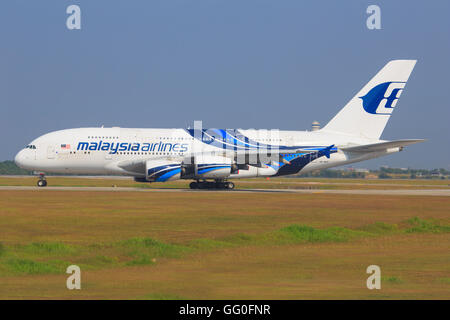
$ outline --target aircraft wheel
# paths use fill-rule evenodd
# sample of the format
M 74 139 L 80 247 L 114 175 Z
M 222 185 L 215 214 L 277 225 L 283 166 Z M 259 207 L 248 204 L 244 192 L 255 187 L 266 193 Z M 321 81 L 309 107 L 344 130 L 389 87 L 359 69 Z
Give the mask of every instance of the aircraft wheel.
M 225 183 L 221 182 L 216 182 L 214 186 L 214 188 L 219 189 L 224 189 L 225 187 Z
M 200 187 L 199 186 L 197 182 L 191 182 L 189 186 L 191 190 L 192 189 L 196 189 Z
M 233 190 L 235 186 L 233 182 L 227 182 L 226 187 L 231 190 L 232 188 Z
M 47 181 L 45 180 L 38 180 L 37 185 L 39 187 L 43 187 L 47 186 Z
M 204 182 L 199 182 L 198 185 L 198 189 L 206 189 L 207 187 L 206 183 Z

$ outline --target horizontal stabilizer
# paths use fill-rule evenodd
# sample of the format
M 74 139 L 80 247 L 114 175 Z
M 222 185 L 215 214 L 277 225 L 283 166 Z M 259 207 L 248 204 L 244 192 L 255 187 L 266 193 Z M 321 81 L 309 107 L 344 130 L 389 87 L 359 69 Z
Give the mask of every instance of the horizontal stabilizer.
M 383 151 L 391 148 L 402 147 L 426 141 L 423 139 L 405 139 L 403 140 L 398 140 L 378 143 L 362 145 L 345 147 L 341 147 L 340 149 L 344 151 L 351 152 L 372 152 Z

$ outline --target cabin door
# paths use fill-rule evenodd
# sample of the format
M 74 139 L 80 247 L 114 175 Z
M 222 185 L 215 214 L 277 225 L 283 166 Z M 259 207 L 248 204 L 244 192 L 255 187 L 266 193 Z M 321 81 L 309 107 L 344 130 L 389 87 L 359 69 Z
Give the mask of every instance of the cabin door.
M 54 159 L 56 156 L 55 146 L 54 145 L 50 145 L 49 147 L 48 145 L 47 152 L 47 158 L 50 159 Z

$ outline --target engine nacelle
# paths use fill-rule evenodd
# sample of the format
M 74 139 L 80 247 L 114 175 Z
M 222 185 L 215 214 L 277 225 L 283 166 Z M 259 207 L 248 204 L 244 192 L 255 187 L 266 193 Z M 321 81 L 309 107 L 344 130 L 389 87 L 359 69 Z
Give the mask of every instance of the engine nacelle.
M 172 161 L 162 160 L 150 160 L 146 162 L 146 180 L 150 182 L 163 182 L 171 180 L 175 180 L 180 179 L 181 173 L 181 163 Z
M 181 179 L 223 179 L 229 177 L 233 172 L 237 170 L 237 166 L 230 158 L 219 156 L 203 155 L 198 157 L 194 157 L 182 163 Z

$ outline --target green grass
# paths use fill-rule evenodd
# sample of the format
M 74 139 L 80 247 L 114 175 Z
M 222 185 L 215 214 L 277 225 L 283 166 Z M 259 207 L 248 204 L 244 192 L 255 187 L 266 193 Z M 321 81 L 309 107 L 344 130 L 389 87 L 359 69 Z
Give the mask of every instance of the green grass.
M 66 267 L 70 265 L 60 260 L 54 260 L 46 262 L 40 262 L 28 259 L 23 259 L 11 258 L 11 259 L 6 260 L 5 266 L 13 273 L 16 274 L 39 274 L 60 273 L 64 273 Z
M 363 232 L 340 227 L 332 227 L 324 229 L 319 229 L 304 225 L 298 225 L 294 224 L 281 229 L 276 233 L 290 242 L 295 243 L 301 243 L 305 242 L 309 243 L 324 242 L 342 242 L 350 240 L 350 239 L 366 235 L 368 235 Z
M 105 243 L 97 243 L 77 246 L 58 242 L 34 242 L 24 245 L 12 245 L 8 246 L 0 243 L 0 274 L 41 274 L 64 273 L 67 266 L 71 264 L 76 264 L 88 270 L 119 266 L 154 265 L 161 259 L 180 258 L 190 253 L 248 246 L 278 246 L 295 244 L 336 243 L 346 242 L 356 239 L 402 233 L 407 234 L 416 232 L 427 233 L 437 233 L 450 232 L 450 227 L 436 220 L 414 217 L 401 224 L 402 228 L 395 224 L 389 224 L 382 222 L 377 222 L 358 229 L 353 229 L 341 227 L 315 228 L 311 226 L 298 224 L 292 224 L 273 231 L 253 234 L 238 233 L 224 237 L 212 239 L 202 238 L 188 241 L 182 244 L 176 244 L 164 242 L 148 237 L 136 237 L 120 241 Z M 395 277 L 385 277 L 384 281 L 388 283 L 399 283 L 400 280 Z M 70 256 L 71 263 L 55 259 L 55 257 Z
M 136 237 L 119 242 L 113 245 L 127 251 L 127 255 L 133 259 L 126 262 L 126 265 L 150 265 L 155 263 L 157 258 L 178 258 L 190 250 L 185 246 L 166 243 L 150 238 L 142 238 Z
M 413 217 L 415 218 L 412 218 L 407 221 L 408 223 L 411 227 L 405 230 L 406 233 L 446 233 L 450 232 L 450 226 L 446 225 L 442 225 L 439 221 L 436 221 L 431 219 L 425 220 L 418 217 Z
M 399 284 L 403 283 L 403 279 L 402 281 L 399 277 L 393 276 L 382 276 L 381 279 L 382 283 L 397 284 Z
M 252 235 L 240 233 L 218 239 L 199 239 L 191 241 L 190 245 L 196 249 L 203 249 L 207 250 L 241 246 L 247 246 L 251 245 L 255 246 L 266 245 L 280 245 L 304 243 L 333 242 L 341 242 L 348 241 L 357 237 L 366 236 L 370 234 L 361 231 L 338 227 L 332 227 L 324 229 L 319 229 L 304 225 L 293 224 L 280 229 L 266 233 Z
M 120 261 L 118 257 L 114 257 L 108 256 L 101 254 L 98 255 L 90 256 L 82 258 L 76 259 L 76 265 L 80 266 L 81 269 L 86 269 L 93 270 L 106 267 L 110 267 L 118 265 L 120 265 Z
M 442 278 L 439 278 L 438 281 L 445 284 L 450 284 L 450 277 L 446 277 Z
M 234 246 L 232 238 L 228 239 L 218 240 L 214 239 L 200 238 L 202 239 L 197 239 L 190 241 L 189 246 L 190 247 L 196 250 L 209 250 L 225 248 Z
M 73 246 L 58 242 L 34 242 L 24 245 L 14 245 L 8 246 L 0 243 L 0 274 L 44 274 L 61 273 L 65 272 L 65 268 L 71 263 L 54 258 L 76 254 L 76 250 Z
M 22 249 L 27 252 L 40 255 L 44 254 L 57 255 L 66 255 L 75 253 L 76 250 L 74 246 L 68 245 L 61 242 L 33 242 L 33 243 L 23 246 Z
M 151 238 L 133 238 L 120 242 L 115 245 L 132 250 L 131 252 L 145 253 L 157 257 L 177 257 L 189 250 L 185 246 L 165 243 Z
M 362 227 L 361 230 L 364 231 L 378 235 L 388 234 L 395 233 L 400 231 L 398 225 L 394 224 L 390 224 L 382 222 L 375 222 L 375 223 Z

